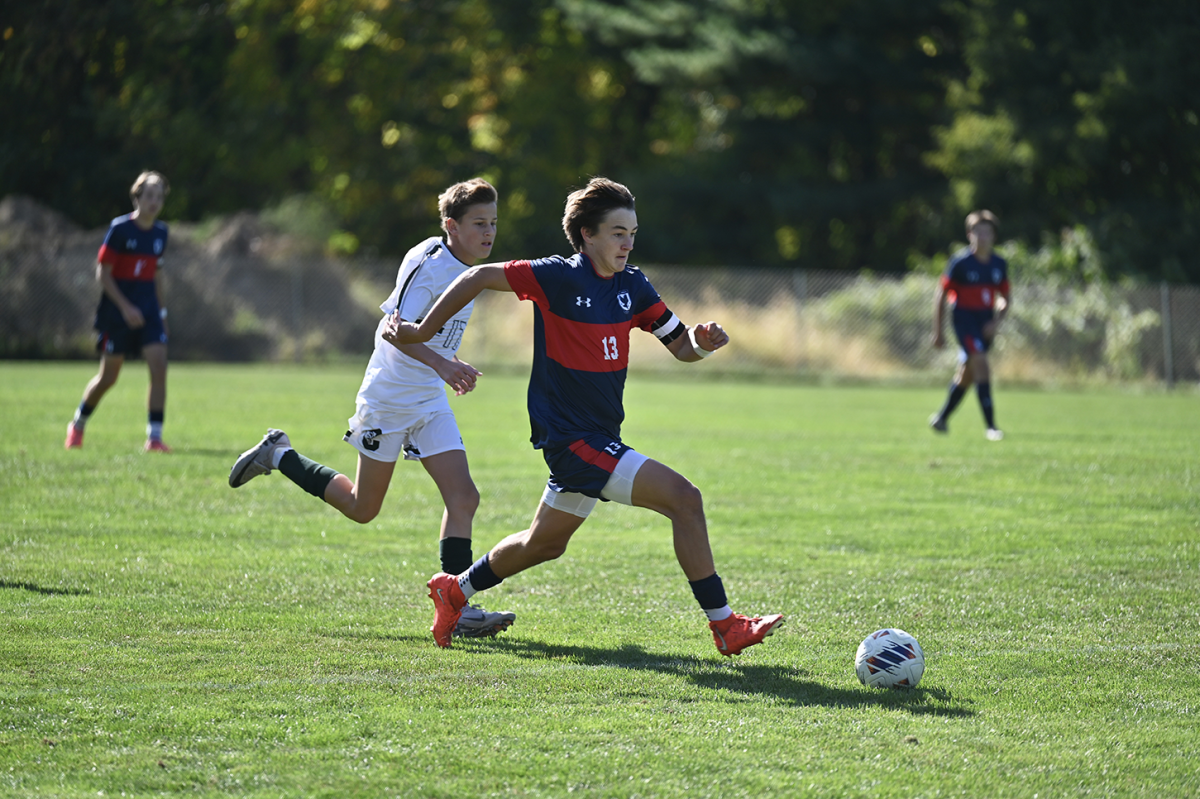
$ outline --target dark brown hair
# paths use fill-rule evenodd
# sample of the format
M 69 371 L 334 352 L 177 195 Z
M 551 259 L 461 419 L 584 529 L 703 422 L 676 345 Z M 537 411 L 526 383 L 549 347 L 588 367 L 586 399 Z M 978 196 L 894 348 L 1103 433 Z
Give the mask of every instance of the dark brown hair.
M 449 186 L 438 198 L 438 205 L 443 227 L 445 227 L 445 220 L 452 219 L 459 221 L 470 206 L 497 202 L 498 194 L 495 188 L 483 178 L 474 178 Z
M 565 234 L 576 252 L 581 252 L 585 243 L 582 232 L 585 229 L 591 232 L 595 231 L 608 213 L 616 208 L 635 209 L 635 198 L 626 186 L 603 177 L 593 177 L 584 188 L 571 193 L 567 198 L 562 223 Z

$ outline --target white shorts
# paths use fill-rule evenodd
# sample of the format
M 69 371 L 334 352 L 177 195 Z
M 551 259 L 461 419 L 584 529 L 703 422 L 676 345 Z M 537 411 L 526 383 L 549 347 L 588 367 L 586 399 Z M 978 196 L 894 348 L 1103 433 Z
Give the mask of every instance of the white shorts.
M 375 411 L 364 405 L 359 405 L 356 414 L 348 420 L 349 429 L 343 438 L 364 456 L 381 462 L 397 462 L 402 451 L 405 460 L 418 460 L 448 451 L 465 449 L 454 415 L 447 405 L 412 411 Z
M 622 455 L 601 494 L 605 499 L 627 505 L 632 505 L 632 487 L 638 471 L 649 458 L 635 450 L 629 449 Z M 543 494 L 542 503 L 561 511 L 575 515 L 581 518 L 586 518 L 594 508 L 598 500 L 581 493 L 564 491 L 557 492 L 547 486 Z

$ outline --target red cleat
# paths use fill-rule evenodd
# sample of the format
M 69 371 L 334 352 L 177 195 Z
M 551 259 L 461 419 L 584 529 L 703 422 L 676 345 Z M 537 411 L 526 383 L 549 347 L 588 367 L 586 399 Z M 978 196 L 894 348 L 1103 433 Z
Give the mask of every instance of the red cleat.
M 148 439 L 144 446 L 144 452 L 153 452 L 170 453 L 171 449 L 160 439 Z
M 75 427 L 74 423 L 70 423 L 67 429 L 66 438 L 64 444 L 64 448 L 68 450 L 82 448 L 83 444 L 84 429 Z
M 429 595 L 435 605 L 435 620 L 431 629 L 438 647 L 450 647 L 453 633 L 466 605 L 466 599 L 458 583 L 458 577 L 444 573 L 438 573 L 428 581 Z
M 750 618 L 736 613 L 721 621 L 710 621 L 709 625 L 714 637 L 714 641 L 719 652 L 726 656 L 736 655 L 746 648 L 760 643 L 780 626 L 784 619 L 783 614 L 773 614 L 762 618 L 758 617 Z

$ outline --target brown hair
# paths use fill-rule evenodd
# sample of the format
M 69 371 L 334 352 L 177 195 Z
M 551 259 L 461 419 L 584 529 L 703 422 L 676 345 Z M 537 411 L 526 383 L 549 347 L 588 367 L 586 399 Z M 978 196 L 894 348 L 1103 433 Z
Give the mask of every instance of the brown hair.
M 986 222 L 991 224 L 994 232 L 998 234 L 999 228 L 998 218 L 990 210 L 982 209 L 968 214 L 965 220 L 965 231 L 969 235 L 973 227 L 981 222 Z
M 495 188 L 483 178 L 474 178 L 449 186 L 438 198 L 438 205 L 444 230 L 446 220 L 451 219 L 460 220 L 470 206 L 497 202 L 498 194 Z
M 130 189 L 130 197 L 135 203 L 142 193 L 146 184 L 155 181 L 161 182 L 163 190 L 163 194 L 164 198 L 168 195 L 170 190 L 168 181 L 164 175 L 156 171 L 143 171 L 135 180 Z
M 635 209 L 635 198 L 626 186 L 603 177 L 593 177 L 584 188 L 572 192 L 567 199 L 562 224 L 565 233 L 569 241 L 577 252 L 582 251 L 585 243 L 582 230 L 595 231 L 608 213 L 616 208 Z

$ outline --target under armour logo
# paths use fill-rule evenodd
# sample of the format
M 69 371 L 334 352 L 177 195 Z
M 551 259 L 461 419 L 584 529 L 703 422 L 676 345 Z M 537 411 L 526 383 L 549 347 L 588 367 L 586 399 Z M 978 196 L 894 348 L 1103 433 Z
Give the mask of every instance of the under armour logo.
M 591 305 L 591 298 L 586 298 L 577 296 L 576 301 L 577 299 L 576 305 L 590 307 Z

